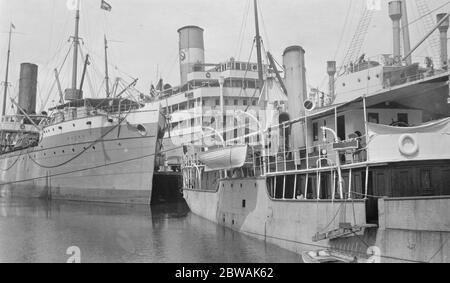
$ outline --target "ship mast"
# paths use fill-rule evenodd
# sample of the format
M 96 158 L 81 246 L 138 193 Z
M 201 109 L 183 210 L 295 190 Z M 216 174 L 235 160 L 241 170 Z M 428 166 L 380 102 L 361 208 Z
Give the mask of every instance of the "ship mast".
M 263 75 L 262 53 L 261 48 L 261 38 L 259 28 L 258 11 L 257 0 L 254 0 L 254 4 L 255 22 L 255 26 L 256 34 L 255 38 L 257 51 L 258 74 L 259 82 L 259 89 L 261 90 L 263 87 L 264 82 Z
M 108 97 L 110 96 L 109 89 L 109 80 L 108 65 L 108 61 L 107 50 L 108 48 L 106 35 L 104 35 L 104 41 L 105 59 L 105 75 L 106 93 L 106 97 Z
M 73 40 L 73 56 L 72 83 L 71 88 L 65 90 L 65 101 L 71 101 L 75 100 L 82 99 L 83 95 L 82 90 L 77 88 L 77 76 L 78 56 L 78 52 L 80 40 L 79 35 L 80 10 L 80 0 L 76 0 L 77 2 L 75 21 L 75 32 L 73 37 L 71 37 Z
M 4 92 L 3 101 L 2 112 L 2 116 L 5 116 L 6 114 L 6 109 L 7 91 L 9 82 L 8 81 L 9 70 L 10 54 L 11 43 L 12 33 L 12 29 L 13 25 L 11 22 L 10 26 L 9 35 L 8 49 L 7 54 L 7 58 L 6 71 L 4 85 Z
M 78 0 L 77 3 L 77 7 L 75 21 L 75 33 L 73 39 L 74 46 L 73 61 L 72 83 L 72 89 L 75 90 L 77 89 L 77 71 L 78 57 L 79 37 L 79 31 L 80 11 L 80 0 Z

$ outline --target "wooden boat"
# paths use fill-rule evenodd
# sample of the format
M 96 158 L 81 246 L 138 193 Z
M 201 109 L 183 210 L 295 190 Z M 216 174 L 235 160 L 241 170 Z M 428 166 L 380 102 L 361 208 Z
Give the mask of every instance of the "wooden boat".
M 360 260 L 355 257 L 352 258 L 352 257 L 332 251 L 328 250 L 323 250 L 319 251 L 313 251 L 303 252 L 302 255 L 302 259 L 304 263 L 361 263 L 364 262 Z

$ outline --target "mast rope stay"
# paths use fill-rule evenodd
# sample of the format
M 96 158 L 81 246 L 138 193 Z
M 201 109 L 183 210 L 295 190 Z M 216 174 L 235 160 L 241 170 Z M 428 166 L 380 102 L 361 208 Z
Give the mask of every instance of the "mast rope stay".
M 52 85 L 49 91 L 48 92 L 46 99 L 44 101 L 46 102 L 41 105 L 41 108 L 39 112 L 45 111 L 44 110 L 47 105 L 48 101 L 49 100 L 56 85 L 57 81 L 55 80 L 54 80 Z M 58 70 L 58 74 L 60 74 L 64 65 L 72 50 L 73 45 L 70 45 L 69 49 L 61 65 Z

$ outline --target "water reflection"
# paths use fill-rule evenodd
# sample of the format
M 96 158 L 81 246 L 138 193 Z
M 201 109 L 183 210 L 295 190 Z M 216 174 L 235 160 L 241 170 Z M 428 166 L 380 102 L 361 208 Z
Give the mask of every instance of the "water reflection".
M 295 254 L 224 228 L 190 213 L 185 203 L 151 206 L 153 207 L 142 206 L 54 201 L 15 199 L 0 199 L 0 262 L 66 262 L 69 257 L 66 253 L 68 247 L 77 246 L 81 249 L 81 262 L 299 262 L 299 257 Z

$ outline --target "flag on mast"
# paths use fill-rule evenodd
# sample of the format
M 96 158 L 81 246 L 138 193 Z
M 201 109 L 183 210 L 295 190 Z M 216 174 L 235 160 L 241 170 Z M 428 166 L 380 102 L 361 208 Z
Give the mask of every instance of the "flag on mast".
M 102 0 L 101 3 L 101 9 L 106 10 L 104 11 L 109 11 L 109 13 L 112 9 L 112 6 L 108 3 L 106 1 Z

